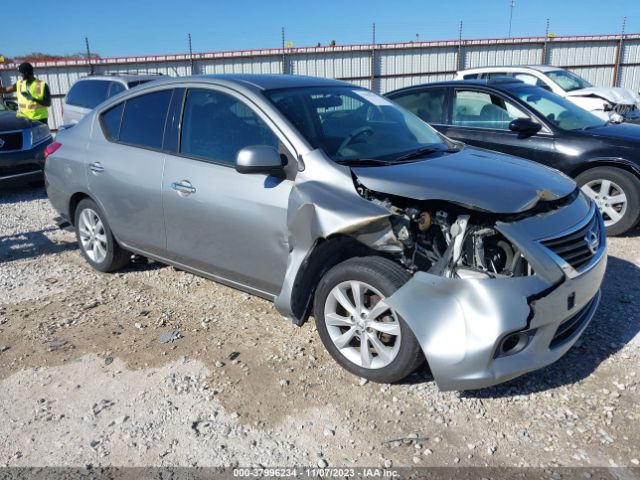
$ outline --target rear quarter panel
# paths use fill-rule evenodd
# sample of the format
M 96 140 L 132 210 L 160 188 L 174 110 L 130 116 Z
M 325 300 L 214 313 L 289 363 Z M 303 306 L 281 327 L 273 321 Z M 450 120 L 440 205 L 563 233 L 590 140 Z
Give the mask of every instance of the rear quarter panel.
M 73 222 L 69 212 L 70 200 L 75 193 L 87 193 L 87 149 L 89 145 L 93 115 L 90 115 L 76 125 L 57 134 L 55 141 L 62 145 L 55 153 L 49 156 L 45 163 L 45 175 L 47 195 L 54 208 L 64 217 Z

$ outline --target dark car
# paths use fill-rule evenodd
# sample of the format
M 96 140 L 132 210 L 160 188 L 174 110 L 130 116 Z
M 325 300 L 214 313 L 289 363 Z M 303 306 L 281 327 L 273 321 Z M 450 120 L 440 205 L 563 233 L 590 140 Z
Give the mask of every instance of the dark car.
M 0 99 L 0 187 L 15 185 L 41 182 L 43 178 L 44 154 L 45 148 L 53 141 L 49 128 L 43 123 L 28 120 L 17 116 L 15 112 L 8 109 Z
M 608 234 L 613 235 L 624 233 L 637 225 L 640 214 L 640 126 L 627 124 L 611 124 L 582 109 L 571 102 L 545 89 L 513 79 L 501 78 L 487 81 L 452 81 L 416 86 L 390 92 L 387 96 L 425 121 L 450 138 L 479 147 L 506 153 L 536 161 L 555 168 L 574 178 L 584 192 L 594 200 L 603 214 Z

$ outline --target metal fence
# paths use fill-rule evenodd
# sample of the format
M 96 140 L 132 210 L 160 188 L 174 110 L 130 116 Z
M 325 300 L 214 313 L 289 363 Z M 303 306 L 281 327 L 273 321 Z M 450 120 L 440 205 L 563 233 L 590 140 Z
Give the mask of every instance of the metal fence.
M 125 57 L 88 60 L 70 60 L 35 63 L 36 76 L 49 84 L 54 99 L 50 114 L 50 126 L 55 129 L 61 124 L 61 105 L 63 97 L 75 81 L 90 74 L 157 73 L 173 76 L 196 74 L 244 73 L 295 74 L 338 78 L 384 93 L 404 86 L 450 79 L 457 70 L 475 67 L 535 64 L 546 64 L 569 68 L 595 85 L 621 86 L 638 91 L 640 87 L 640 34 L 620 35 L 511 38 L 329 46 L 214 52 L 172 55 Z M 4 85 L 15 83 L 17 79 L 16 65 L 4 64 L 0 66 L 0 77 Z

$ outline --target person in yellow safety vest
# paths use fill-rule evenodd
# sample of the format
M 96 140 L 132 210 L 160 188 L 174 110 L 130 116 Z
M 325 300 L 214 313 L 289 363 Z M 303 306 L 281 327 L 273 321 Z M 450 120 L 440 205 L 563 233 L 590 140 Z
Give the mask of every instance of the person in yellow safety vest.
M 48 109 L 51 105 L 51 97 L 48 85 L 44 81 L 38 80 L 34 77 L 34 71 L 33 66 L 26 62 L 19 65 L 18 70 L 22 77 L 16 84 L 6 87 L 0 87 L 0 94 L 15 92 L 18 100 L 18 116 L 48 124 Z

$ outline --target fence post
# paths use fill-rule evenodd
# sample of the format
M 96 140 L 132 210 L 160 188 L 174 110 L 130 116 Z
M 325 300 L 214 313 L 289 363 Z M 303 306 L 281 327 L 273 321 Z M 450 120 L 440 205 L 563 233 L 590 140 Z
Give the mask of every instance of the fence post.
M 372 25 L 372 41 L 371 52 L 370 75 L 370 90 L 375 92 L 380 93 L 376 87 L 376 69 L 377 71 L 376 64 L 376 26 L 374 22 Z

